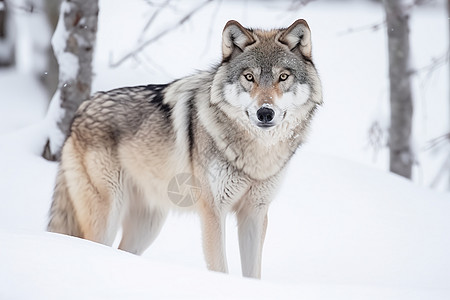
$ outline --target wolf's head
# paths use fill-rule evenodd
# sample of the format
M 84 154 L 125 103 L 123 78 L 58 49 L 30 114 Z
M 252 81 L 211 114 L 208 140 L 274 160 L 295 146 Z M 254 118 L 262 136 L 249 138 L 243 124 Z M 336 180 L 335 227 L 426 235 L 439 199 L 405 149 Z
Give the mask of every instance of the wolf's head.
M 219 68 L 220 80 L 220 98 L 228 112 L 238 118 L 247 118 L 248 122 L 253 128 L 268 129 L 276 127 L 285 121 L 292 123 L 301 121 L 304 117 L 304 105 L 308 104 L 308 106 L 321 104 L 322 100 L 320 81 L 313 63 L 311 53 L 311 33 L 307 22 L 303 19 L 295 21 L 289 28 L 265 31 L 245 28 L 236 21 L 229 21 L 223 30 L 222 49 L 223 54 L 222 63 Z

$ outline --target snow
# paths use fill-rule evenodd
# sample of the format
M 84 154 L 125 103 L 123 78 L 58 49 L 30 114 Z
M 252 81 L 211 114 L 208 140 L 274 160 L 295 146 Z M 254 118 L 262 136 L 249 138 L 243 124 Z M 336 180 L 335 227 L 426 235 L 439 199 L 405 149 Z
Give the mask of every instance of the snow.
M 196 215 L 171 215 L 160 236 L 144 255 L 140 257 L 84 240 L 44 232 L 46 219 L 56 167 L 56 163 L 49 163 L 30 151 L 39 141 L 38 135 L 31 128 L 6 137 L 0 144 L 2 171 L 8 176 L 1 181 L 1 190 L 5 200 L 0 203 L 0 244 L 5 245 L 0 252 L 0 296 L 6 299 L 84 299 L 155 298 L 238 299 L 258 298 L 267 299 L 447 299 L 450 295 L 449 221 L 450 206 L 448 195 L 424 189 L 396 176 L 352 162 L 304 151 L 294 158 L 277 198 L 271 207 L 263 261 L 263 278 L 261 282 L 240 278 L 239 258 L 234 219 L 228 219 L 227 246 L 231 277 L 205 271 L 200 242 L 200 228 Z M 18 143 L 13 137 L 26 142 Z
M 96 54 L 94 90 L 104 90 L 121 86 L 163 82 L 206 68 L 220 57 L 220 33 L 227 19 L 236 19 L 245 25 L 257 27 L 287 26 L 298 17 L 306 18 L 312 30 L 313 54 L 323 80 L 325 102 L 313 124 L 310 142 L 295 155 L 287 171 L 286 178 L 269 212 L 269 224 L 263 254 L 262 281 L 241 278 L 236 223 L 233 217 L 227 219 L 227 252 L 230 276 L 207 271 L 203 260 L 199 220 L 195 214 L 171 214 L 160 235 L 151 247 L 140 257 L 85 240 L 45 232 L 57 164 L 41 159 L 42 150 L 51 126 L 44 121 L 48 103 L 45 93 L 31 75 L 12 69 L 0 70 L 0 246 L 0 299 L 250 299 L 450 299 L 450 195 L 411 182 L 385 171 L 386 151 L 382 151 L 374 163 L 372 152 L 366 149 L 368 128 L 372 120 L 379 120 L 384 127 L 387 96 L 386 40 L 383 31 L 359 31 L 343 34 L 349 29 L 380 22 L 383 17 L 381 7 L 374 3 L 350 1 L 340 5 L 333 2 L 314 1 L 297 13 L 287 11 L 288 2 L 256 4 L 250 1 L 244 7 L 238 2 L 223 3 L 215 16 L 216 4 L 208 5 L 191 21 L 185 23 L 178 33 L 166 36 L 135 59 L 115 69 L 108 68 L 110 52 L 117 58 L 126 53 L 138 41 L 149 11 L 145 2 L 101 1 L 99 32 Z M 443 68 L 420 84 L 422 74 L 414 80 L 419 119 L 416 129 L 419 155 L 425 141 L 448 128 L 446 98 L 448 86 L 447 69 Z M 447 45 L 439 32 L 446 32 L 447 20 L 442 5 L 415 10 L 412 19 L 413 64 L 423 67 Z M 161 22 L 144 35 L 143 40 L 156 35 L 182 13 L 170 10 L 161 14 Z M 424 159 L 420 168 L 426 178 L 428 172 L 440 167 L 434 155 Z
M 205 272 L 144 259 L 121 251 L 114 250 L 108 247 L 69 237 L 51 234 L 41 235 L 11 234 L 0 234 L 0 241 L 11 243 L 12 247 L 6 250 L 6 255 L 2 256 L 2 266 L 10 271 L 9 275 L 16 273 L 21 276 L 4 276 L 1 281 L 11 287 L 23 287 L 12 293 L 5 293 L 6 298 L 40 299 L 43 289 L 47 292 L 43 298 L 50 297 L 56 299 L 146 299 L 152 298 L 163 299 L 181 298 L 186 299 L 198 299 L 199 294 L 203 298 L 232 299 L 247 299 L 251 297 L 264 298 L 268 297 L 273 298 L 282 293 L 290 292 L 298 294 L 292 287 L 285 291 L 281 286 L 271 285 L 265 285 L 253 280 L 243 280 L 239 278 L 218 274 L 211 274 Z M 8 256 L 20 257 L 29 262 L 37 262 L 31 267 L 27 264 L 17 264 L 7 259 Z M 40 276 L 43 268 L 45 276 Z M 27 249 L 33 248 L 31 254 Z M 51 290 L 55 285 L 59 288 Z M 23 282 L 29 283 L 24 287 Z
M 52 153 L 61 148 L 65 140 L 65 136 L 57 125 L 59 121 L 63 119 L 64 113 L 61 104 L 62 99 L 61 98 L 61 90 L 59 87 L 53 96 L 48 109 L 44 122 L 46 125 L 49 141 L 49 145 Z
M 44 89 L 41 86 L 36 80 L 25 73 L 10 69 L 1 69 L 0 76 L 0 135 L 14 131 L 30 125 L 37 122 L 42 119 L 46 112 L 48 103 Z
M 201 271 L 177 265 L 160 262 L 139 257 L 101 245 L 71 237 L 53 234 L 0 233 L 0 243 L 10 245 L 2 250 L 0 278 L 1 286 L 9 288 L 0 290 L 1 299 L 281 299 L 431 299 L 444 299 L 447 291 L 438 289 L 398 288 L 387 286 L 377 287 L 361 285 L 355 286 L 336 284 L 319 285 L 315 284 L 278 284 Z

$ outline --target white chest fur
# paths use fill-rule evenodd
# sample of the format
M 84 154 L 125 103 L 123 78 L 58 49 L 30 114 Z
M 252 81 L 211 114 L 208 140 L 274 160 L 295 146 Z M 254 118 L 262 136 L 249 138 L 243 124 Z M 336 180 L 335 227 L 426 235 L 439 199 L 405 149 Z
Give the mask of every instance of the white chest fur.
M 249 188 L 251 181 L 240 173 L 232 166 L 227 162 L 215 159 L 209 162 L 206 169 L 207 173 L 206 176 L 215 204 L 222 207 L 232 207 L 238 200 L 242 198 Z

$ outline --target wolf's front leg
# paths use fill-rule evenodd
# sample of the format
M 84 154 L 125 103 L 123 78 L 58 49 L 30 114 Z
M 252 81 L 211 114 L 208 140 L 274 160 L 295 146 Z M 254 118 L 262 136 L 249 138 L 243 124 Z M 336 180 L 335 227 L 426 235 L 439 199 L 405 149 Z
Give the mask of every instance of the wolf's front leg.
M 243 276 L 261 279 L 261 270 L 262 250 L 268 221 L 267 214 L 268 204 L 258 204 L 247 201 L 237 212 L 239 243 L 242 272 Z
M 225 245 L 225 227 L 226 213 L 222 212 L 218 208 L 214 207 L 208 203 L 202 203 L 200 216 L 201 215 L 203 239 L 203 250 L 208 269 L 214 271 L 228 273 L 228 270 Z

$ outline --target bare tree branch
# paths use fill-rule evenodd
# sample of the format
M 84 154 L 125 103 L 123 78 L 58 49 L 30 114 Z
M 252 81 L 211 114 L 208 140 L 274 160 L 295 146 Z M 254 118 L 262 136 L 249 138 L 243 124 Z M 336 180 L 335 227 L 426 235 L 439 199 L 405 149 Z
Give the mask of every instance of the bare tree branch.
M 144 59 L 142 60 L 144 63 L 144 67 L 151 68 L 170 78 L 173 78 L 174 76 L 166 71 L 165 68 L 160 65 L 154 60 L 150 58 L 150 55 L 148 55 L 144 52 L 143 51 L 141 57 Z
M 424 149 L 425 151 L 430 150 L 440 145 L 446 141 L 450 142 L 450 133 L 448 133 L 437 137 L 433 139 L 428 142 Z
M 338 36 L 366 31 L 376 31 L 386 26 L 386 19 L 383 20 L 383 21 L 376 23 L 353 28 L 350 28 L 344 31 L 338 32 Z M 405 6 L 405 13 L 409 14 L 414 7 L 420 6 L 429 4 L 435 2 L 435 0 L 416 0 L 410 4 Z M 306 0 L 295 0 L 294 2 L 300 1 L 301 2 L 310 2 Z M 315 0 L 311 0 L 309 1 L 313 1 Z
M 430 185 L 432 188 L 436 188 L 439 182 L 443 178 L 450 168 L 450 154 L 449 152 L 446 159 L 437 173 Z
M 348 30 L 342 31 L 337 33 L 339 37 L 340 36 L 341 36 L 349 34 L 356 33 L 364 31 L 376 31 L 386 26 L 386 20 L 381 21 L 383 22 L 379 22 L 374 24 L 364 25 L 359 27 L 351 28 L 346 29 Z
M 388 129 L 383 127 L 382 124 L 378 121 L 374 121 L 371 125 L 368 132 L 368 146 L 373 149 L 374 153 L 373 160 L 375 161 L 378 154 L 383 148 L 387 146 L 388 136 Z
M 110 67 L 117 67 L 130 58 L 135 56 L 145 48 L 151 44 L 155 42 L 164 36 L 182 25 L 187 21 L 195 14 L 210 3 L 215 0 L 207 0 L 195 7 L 176 23 L 169 27 L 168 27 L 152 38 L 144 42 L 133 50 L 124 56 L 116 62 L 110 62 Z
M 13 9 L 17 11 L 24 12 L 29 14 L 38 13 L 44 13 L 45 11 L 43 7 L 41 7 L 36 3 L 32 1 L 26 1 L 22 4 L 17 4 L 11 1 L 8 1 L 8 5 Z
M 170 4 L 171 0 L 167 0 L 159 6 L 159 8 L 155 11 L 147 22 L 143 29 L 140 37 L 138 41 L 141 42 L 145 33 L 161 12 Z
M 432 73 L 437 69 L 440 67 L 445 66 L 449 61 L 449 59 L 450 49 L 446 49 L 448 50 L 443 54 L 442 55 L 432 59 L 431 63 L 425 66 L 411 71 L 411 75 L 416 75 L 423 72 Z
M 291 4 L 288 9 L 289 10 L 297 10 L 305 6 L 311 2 L 316 1 L 314 0 L 292 0 L 291 3 Z
M 143 1 L 146 2 L 149 6 L 161 8 L 163 6 L 165 6 L 165 3 L 156 3 L 152 1 L 146 0 Z

